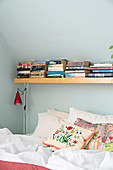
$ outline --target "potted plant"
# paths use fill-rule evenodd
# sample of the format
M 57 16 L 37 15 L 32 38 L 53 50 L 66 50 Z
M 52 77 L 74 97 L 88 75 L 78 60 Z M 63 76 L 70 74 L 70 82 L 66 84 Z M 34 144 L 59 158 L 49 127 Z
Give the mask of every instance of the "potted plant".
M 113 45 L 112 44 L 109 48 L 109 49 L 113 49 Z M 113 53 L 111 56 L 111 60 L 113 57 Z

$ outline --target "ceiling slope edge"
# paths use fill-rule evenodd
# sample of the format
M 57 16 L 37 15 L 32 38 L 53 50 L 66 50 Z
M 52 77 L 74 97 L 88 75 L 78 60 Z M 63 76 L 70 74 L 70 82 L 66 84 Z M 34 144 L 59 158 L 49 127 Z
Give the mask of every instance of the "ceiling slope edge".
M 16 64 L 17 62 L 17 61 L 15 57 L 15 55 L 10 48 L 7 43 L 4 39 L 2 35 L 0 33 L 0 42 L 8 53 L 10 57 L 12 57 L 14 61 L 15 59 Z

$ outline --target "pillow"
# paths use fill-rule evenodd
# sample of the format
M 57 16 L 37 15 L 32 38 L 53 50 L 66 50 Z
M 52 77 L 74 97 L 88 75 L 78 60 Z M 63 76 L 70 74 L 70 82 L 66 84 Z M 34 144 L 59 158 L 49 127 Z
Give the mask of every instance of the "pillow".
M 93 132 L 87 129 L 82 128 L 78 126 L 73 125 L 64 121 L 61 121 L 60 125 L 59 126 L 46 141 L 43 142 L 43 144 L 50 146 L 52 146 L 58 149 L 65 148 L 70 148 L 78 150 L 79 149 L 83 149 L 85 145 L 85 142 L 90 139 L 94 135 L 95 131 Z
M 0 131 L 0 135 L 11 135 L 13 133 L 7 128 L 1 128 Z
M 79 110 L 75 108 L 70 108 L 70 111 L 69 116 L 67 121 L 73 124 L 74 124 L 75 120 L 77 120 L 77 118 L 80 118 L 92 123 L 113 123 L 113 115 L 104 115 L 106 116 L 91 113 Z
M 41 137 L 45 137 L 48 138 L 55 129 L 59 126 L 60 122 L 61 119 L 65 119 L 63 120 L 67 119 L 68 115 L 67 113 L 54 110 L 55 109 L 50 109 L 52 110 L 48 110 L 48 112 L 43 113 L 39 113 L 38 116 L 38 124 L 33 134 L 33 135 L 37 135 Z
M 108 123 L 98 124 L 93 124 L 90 122 L 88 122 L 79 118 L 78 117 L 77 121 L 74 122 L 74 124 L 87 129 L 98 131 L 98 133 L 93 136 L 92 141 L 91 139 L 86 148 L 86 149 L 95 150 L 100 150 L 113 151 L 113 124 Z
M 51 113 L 61 117 L 61 119 L 66 120 L 68 119 L 69 115 L 69 113 L 64 112 L 53 109 L 48 110 L 48 113 Z

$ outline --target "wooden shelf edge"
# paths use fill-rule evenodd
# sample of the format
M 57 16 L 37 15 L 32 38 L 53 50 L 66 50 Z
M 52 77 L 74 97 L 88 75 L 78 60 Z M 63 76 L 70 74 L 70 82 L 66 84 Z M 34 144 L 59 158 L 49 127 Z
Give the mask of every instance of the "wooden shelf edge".
M 100 83 L 100 84 L 102 83 L 109 84 L 113 83 L 113 78 L 15 78 L 14 81 L 14 83 L 88 83 L 86 84 L 90 83 L 94 84 L 92 83 L 98 83 L 96 84 Z

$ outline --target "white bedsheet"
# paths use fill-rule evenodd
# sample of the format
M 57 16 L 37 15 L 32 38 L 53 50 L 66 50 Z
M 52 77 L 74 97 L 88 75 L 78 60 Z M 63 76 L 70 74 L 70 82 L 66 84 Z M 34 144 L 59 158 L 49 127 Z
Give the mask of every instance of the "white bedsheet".
M 0 160 L 16 162 L 31 163 L 37 165 L 41 165 L 54 170 L 113 170 L 113 153 L 111 152 L 101 151 L 97 151 L 77 150 L 73 150 L 69 148 L 67 149 L 63 149 L 57 150 L 54 152 L 52 152 L 52 148 L 50 147 L 44 147 L 41 142 L 45 139 L 40 137 L 31 135 L 32 136 L 20 135 L 14 135 L 11 133 L 6 129 L 3 130 L 0 130 Z M 8 134 L 6 132 L 7 130 Z

